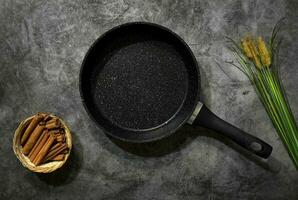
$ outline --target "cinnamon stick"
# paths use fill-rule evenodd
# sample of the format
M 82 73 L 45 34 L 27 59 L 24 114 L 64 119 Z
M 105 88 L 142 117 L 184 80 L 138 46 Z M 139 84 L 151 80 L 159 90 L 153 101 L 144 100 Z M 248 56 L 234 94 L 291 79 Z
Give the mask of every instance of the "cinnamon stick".
M 44 128 L 44 122 L 40 122 L 36 127 L 25 144 L 22 149 L 23 150 L 23 154 L 28 155 L 33 147 L 35 143 L 36 143 Z
M 43 116 L 41 113 L 37 113 L 33 118 L 30 123 L 29 125 L 22 136 L 21 141 L 21 145 L 23 146 L 27 140 L 38 124 L 41 120 L 42 120 Z
M 64 146 L 66 145 L 62 143 L 57 143 L 60 145 L 57 145 L 57 147 L 50 150 L 46 156 L 46 158 L 47 158 L 55 154 L 58 150 L 59 149 L 63 147 Z
M 51 146 L 55 140 L 54 136 L 53 135 L 49 135 L 49 138 L 47 140 L 45 144 L 37 155 L 35 159 L 33 160 L 33 164 L 37 165 L 36 166 L 40 164 L 44 159 Z
M 44 134 L 47 129 L 45 130 L 43 130 L 42 134 L 40 136 L 37 141 L 34 145 L 29 154 L 28 157 L 31 157 L 33 153 L 41 141 L 44 136 Z
M 49 154 L 50 153 L 57 148 L 63 144 L 60 142 L 57 143 L 51 147 L 48 153 Z
M 45 122 L 48 124 L 55 122 L 57 119 L 53 118 L 47 121 Z
M 46 124 L 46 128 L 49 129 L 58 129 L 60 126 L 59 120 L 58 119 L 53 122 L 49 123 Z
M 64 134 L 57 134 L 56 138 L 57 142 L 65 142 L 65 138 Z
M 37 142 L 35 146 L 37 147 L 35 148 L 33 148 L 33 149 L 29 155 L 29 160 L 30 158 L 31 162 L 33 162 L 37 155 L 41 150 L 43 146 L 44 146 L 47 141 L 47 140 L 49 137 L 48 131 L 47 129 L 43 131 L 42 136 L 39 137 L 41 138 L 40 142 Z
M 68 153 L 68 150 L 70 149 L 66 149 L 60 153 L 64 154 Z
M 52 159 L 54 157 L 59 154 L 66 149 L 68 149 L 67 145 L 64 143 L 63 144 L 53 151 L 51 152 L 52 153 L 47 155 L 45 160 L 47 161 Z
M 53 129 L 48 132 L 51 134 L 55 134 L 53 135 L 59 134 L 60 130 L 59 132 L 59 129 Z
M 52 161 L 60 161 L 64 160 L 65 154 L 60 154 L 58 155 L 57 155 L 50 160 Z
M 52 118 L 50 115 L 46 115 L 46 117 L 44 119 L 45 122 L 47 122 L 53 119 Z

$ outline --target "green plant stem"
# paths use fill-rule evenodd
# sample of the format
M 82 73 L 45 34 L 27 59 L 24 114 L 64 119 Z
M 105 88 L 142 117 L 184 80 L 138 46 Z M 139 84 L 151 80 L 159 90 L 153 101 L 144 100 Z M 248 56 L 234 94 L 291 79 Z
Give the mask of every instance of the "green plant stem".
M 270 118 L 272 123 L 287 149 L 290 156 L 297 170 L 298 170 L 298 128 L 293 115 L 288 100 L 287 102 L 286 94 L 279 76 L 279 63 L 278 56 L 281 40 L 277 36 L 282 24 L 283 19 L 281 19 L 274 28 L 272 32 L 269 44 L 271 63 L 271 65 L 255 66 L 255 59 L 262 61 L 260 56 L 265 54 L 258 54 L 260 49 L 257 49 L 255 57 L 253 57 L 247 53 L 245 48 L 230 38 L 226 38 L 232 43 L 232 51 L 238 63 L 237 65 L 232 62 L 230 63 L 243 72 L 250 80 L 260 100 L 264 106 L 266 111 Z
M 290 110 L 290 108 L 283 94 L 284 94 L 281 87 L 280 83 L 275 75 L 270 69 L 266 67 L 258 71 L 257 79 L 254 80 L 256 90 L 260 97 L 278 133 L 286 145 L 288 150 L 295 165 L 297 169 L 298 167 L 298 129 L 293 116 Z

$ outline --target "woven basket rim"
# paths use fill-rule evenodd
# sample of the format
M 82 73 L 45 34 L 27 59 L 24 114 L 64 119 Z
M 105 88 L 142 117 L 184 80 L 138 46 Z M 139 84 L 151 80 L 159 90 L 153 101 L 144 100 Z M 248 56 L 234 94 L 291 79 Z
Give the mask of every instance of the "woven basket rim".
M 70 130 L 66 123 L 60 118 L 52 114 L 47 114 L 49 115 L 53 118 L 59 119 L 65 129 L 66 143 L 69 149 L 68 153 L 65 156 L 64 160 L 62 161 L 54 161 L 36 166 L 30 161 L 28 157 L 23 154 L 21 150 L 22 148 L 20 142 L 20 135 L 22 132 L 25 126 L 30 123 L 31 119 L 36 115 L 33 115 L 27 118 L 20 123 L 14 134 L 13 143 L 13 150 L 16 156 L 23 166 L 31 171 L 39 173 L 49 173 L 54 171 L 62 167 L 65 163 L 70 155 L 72 147 L 72 138 Z

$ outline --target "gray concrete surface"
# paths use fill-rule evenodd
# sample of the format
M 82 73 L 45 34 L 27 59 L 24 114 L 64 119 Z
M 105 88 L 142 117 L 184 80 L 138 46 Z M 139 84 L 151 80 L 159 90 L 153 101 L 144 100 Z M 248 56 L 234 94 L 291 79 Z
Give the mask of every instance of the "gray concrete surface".
M 278 19 L 285 16 L 288 21 L 283 30 L 284 41 L 281 54 L 282 64 L 281 68 L 282 76 L 295 117 L 298 119 L 298 92 L 297 88 L 298 76 L 298 29 L 297 0 L 251 0 L 247 1 L 221 0 L 208 1 L 166 0 L 135 1 L 131 0 L 80 1 L 46 0 L 42 1 L 30 0 L 0 0 L 0 189 L 0 200 L 27 199 L 53 199 L 158 200 L 239 199 L 295 200 L 298 195 L 298 176 L 283 146 L 246 77 L 234 68 L 224 62 L 233 59 L 226 47 L 225 36 L 237 38 L 249 31 L 256 34 L 268 34 Z M 186 127 L 174 136 L 158 142 L 145 145 L 135 145 L 122 143 L 108 138 L 88 117 L 81 103 L 78 87 L 78 78 L 81 62 L 88 48 L 98 36 L 114 26 L 131 21 L 150 21 L 166 26 L 180 35 L 191 47 L 201 67 L 203 97 L 206 104 L 219 116 L 237 126 L 265 140 L 274 147 L 272 163 L 256 159 L 211 131 Z M 12 150 L 12 138 L 19 121 L 39 111 L 48 111 L 62 117 L 70 126 L 73 132 L 74 149 L 67 165 L 57 173 L 46 175 L 32 173 L 24 168 L 16 158 Z M 272 172 L 271 167 L 280 165 L 280 173 Z

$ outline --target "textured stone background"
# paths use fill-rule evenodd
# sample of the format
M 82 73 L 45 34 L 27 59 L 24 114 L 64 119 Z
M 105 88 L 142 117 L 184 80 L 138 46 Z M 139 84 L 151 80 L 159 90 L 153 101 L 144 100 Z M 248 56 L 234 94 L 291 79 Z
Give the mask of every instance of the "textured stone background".
M 225 35 L 236 38 L 249 31 L 255 34 L 268 34 L 277 20 L 284 16 L 289 20 L 283 30 L 284 41 L 281 54 L 282 66 L 282 76 L 295 117 L 298 119 L 298 92 L 297 88 L 298 76 L 298 28 L 297 1 L 283 0 L 215 1 L 159 0 L 142 1 L 134 0 L 77 1 L 49 0 L 40 1 L 30 0 L 0 0 L 0 179 L 0 199 L 106 199 L 140 199 L 144 200 L 213 199 L 268 199 L 285 200 L 298 199 L 298 176 L 282 144 L 247 79 L 239 71 L 224 62 L 232 59 L 225 45 Z M 158 142 L 141 146 L 123 143 L 108 138 L 88 117 L 81 103 L 78 87 L 78 77 L 81 62 L 88 48 L 98 36 L 114 26 L 131 21 L 150 21 L 166 26 L 182 36 L 191 47 L 201 67 L 203 94 L 204 102 L 219 116 L 273 145 L 274 149 L 272 163 L 257 159 L 242 151 L 230 142 L 205 129 L 194 129 L 188 126 L 174 136 Z M 12 139 L 14 131 L 20 121 L 38 111 L 52 112 L 64 118 L 73 131 L 74 149 L 70 160 L 65 168 L 53 174 L 47 175 L 34 174 L 23 168 L 14 155 L 12 149 Z M 280 173 L 272 172 L 272 166 L 280 166 Z

